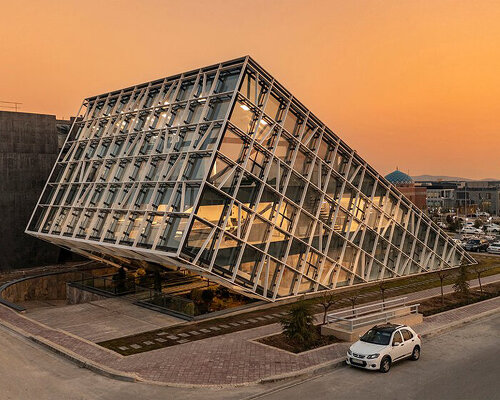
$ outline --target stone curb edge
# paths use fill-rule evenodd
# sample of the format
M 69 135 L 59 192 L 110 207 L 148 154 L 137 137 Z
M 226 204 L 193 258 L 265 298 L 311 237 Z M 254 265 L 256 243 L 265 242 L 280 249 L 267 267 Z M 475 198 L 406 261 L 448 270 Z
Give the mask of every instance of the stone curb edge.
M 122 372 L 94 362 L 48 340 L 39 336 L 29 334 L 24 330 L 4 321 L 0 321 L 0 325 L 4 326 L 10 330 L 22 336 L 81 367 L 108 378 L 128 382 L 138 382 L 155 385 L 184 388 L 221 388 L 242 387 L 257 384 L 273 383 L 290 379 L 305 378 L 314 374 L 325 373 L 345 365 L 345 357 L 338 358 L 327 362 L 300 370 L 260 379 L 256 381 L 248 382 L 237 384 L 214 384 L 210 385 L 188 384 L 152 381 L 140 378 L 137 374 Z M 425 338 L 433 337 L 479 319 L 484 318 L 499 312 L 499 308 L 495 308 L 448 324 L 421 335 Z
M 324 373 L 339 367 L 345 365 L 345 356 L 325 363 L 289 373 L 273 376 L 268 378 L 264 378 L 254 383 L 270 383 L 292 378 L 303 378 L 318 373 Z M 452 322 L 421 335 L 424 338 L 430 338 L 452 330 L 466 324 L 495 314 L 499 312 L 499 308 L 495 308 L 457 321 Z
M 63 347 L 40 336 L 33 335 L 20 328 L 5 321 L 0 321 L 0 325 L 12 332 L 20 336 L 33 342 L 49 351 L 70 361 L 82 368 L 85 368 L 93 372 L 111 379 L 119 380 L 129 382 L 137 382 L 142 380 L 135 374 L 119 371 L 94 362 L 71 351 Z

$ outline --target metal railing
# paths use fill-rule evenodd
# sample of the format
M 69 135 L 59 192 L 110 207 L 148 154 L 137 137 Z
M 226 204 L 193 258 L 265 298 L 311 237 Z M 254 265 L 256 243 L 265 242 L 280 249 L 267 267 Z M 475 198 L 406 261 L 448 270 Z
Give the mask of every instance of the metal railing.
M 140 284 L 136 283 L 136 278 L 132 276 L 124 278 L 119 278 L 116 274 L 112 275 L 96 276 L 89 274 L 82 273 L 81 279 L 71 282 L 71 285 L 78 287 L 84 290 L 90 289 L 107 295 L 118 296 L 135 304 L 143 306 L 190 319 L 199 314 L 194 302 L 187 298 L 176 295 L 163 292 L 154 288 L 154 279 L 148 276 L 143 278 Z M 195 280 L 188 277 L 178 277 L 172 274 L 172 279 L 164 283 L 162 288 L 166 290 L 181 283 L 189 283 Z
M 351 332 L 361 327 L 373 324 L 382 323 L 388 323 L 391 319 L 412 314 L 418 314 L 418 308 L 420 304 L 406 305 L 406 297 L 387 301 L 359 307 L 328 314 L 327 317 L 327 323 L 334 323 L 338 326 Z

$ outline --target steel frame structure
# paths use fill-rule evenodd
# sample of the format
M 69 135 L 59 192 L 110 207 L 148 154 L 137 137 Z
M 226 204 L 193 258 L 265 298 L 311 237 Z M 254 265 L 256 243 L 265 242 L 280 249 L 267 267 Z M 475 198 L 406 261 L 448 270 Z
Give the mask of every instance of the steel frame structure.
M 271 301 L 307 293 L 448 268 L 475 261 L 423 213 L 371 167 L 249 56 L 85 99 L 26 229 L 27 233 L 82 254 L 114 264 L 156 264 L 186 268 L 245 294 Z

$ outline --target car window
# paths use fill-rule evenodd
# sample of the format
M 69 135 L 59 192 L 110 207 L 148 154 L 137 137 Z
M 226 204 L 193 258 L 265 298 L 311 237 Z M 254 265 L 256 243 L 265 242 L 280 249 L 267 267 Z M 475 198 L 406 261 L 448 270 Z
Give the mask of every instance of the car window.
M 390 342 L 391 333 L 385 330 L 371 329 L 361 337 L 360 340 L 364 342 L 383 345 L 388 345 Z
M 403 337 L 405 341 L 409 340 L 413 338 L 413 334 L 409 331 L 405 329 L 404 329 L 402 330 L 401 330 Z
M 394 335 L 392 345 L 393 343 L 393 345 L 402 343 L 402 339 L 401 335 L 399 331 L 396 331 Z

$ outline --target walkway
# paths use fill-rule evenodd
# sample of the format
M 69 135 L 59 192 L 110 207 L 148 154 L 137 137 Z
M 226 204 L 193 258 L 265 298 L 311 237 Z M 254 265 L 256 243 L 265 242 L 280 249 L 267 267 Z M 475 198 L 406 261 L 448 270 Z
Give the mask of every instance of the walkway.
M 273 377 L 296 373 L 309 368 L 317 367 L 344 356 L 349 345 L 345 343 L 335 344 L 297 355 L 256 343 L 253 339 L 280 332 L 280 327 L 277 323 L 200 340 L 194 340 L 181 344 L 125 357 L 64 331 L 53 329 L 2 306 L 0 310 L 0 323 L 27 336 L 31 336 L 75 358 L 103 369 L 142 380 L 177 385 L 238 385 L 265 380 Z M 419 333 L 428 333 L 440 329 L 453 322 L 500 308 L 500 297 L 455 310 L 425 318 L 424 323 L 416 327 Z M 412 301 L 439 294 L 439 287 L 406 296 Z M 484 284 L 498 280 L 500 275 L 482 279 Z M 446 286 L 445 292 L 452 291 L 451 286 Z M 471 281 L 473 287 L 478 282 Z

